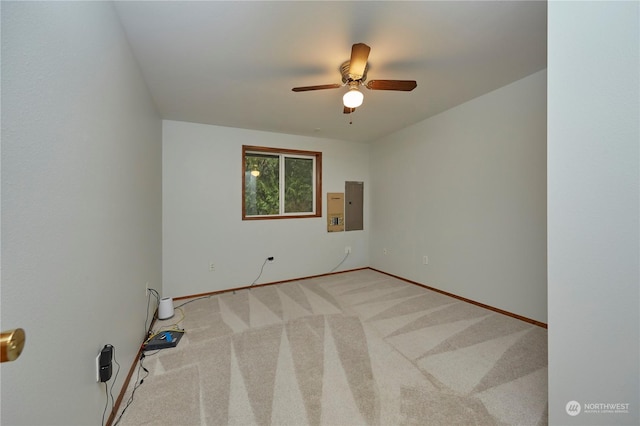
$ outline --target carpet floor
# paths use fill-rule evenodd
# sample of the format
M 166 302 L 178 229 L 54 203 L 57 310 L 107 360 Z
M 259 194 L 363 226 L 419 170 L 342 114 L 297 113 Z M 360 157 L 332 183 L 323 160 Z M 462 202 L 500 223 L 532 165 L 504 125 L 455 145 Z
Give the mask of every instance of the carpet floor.
M 177 322 L 186 332 L 177 347 L 149 353 L 143 362 L 148 374 L 141 370 L 133 376 L 120 408 L 121 413 L 135 388 L 146 374 L 145 382 L 135 390 L 133 401 L 121 417 L 119 425 L 499 425 L 547 425 L 547 330 L 543 328 L 437 293 L 369 269 L 350 272 L 220 294 L 191 301 L 176 311 L 174 318 L 156 323 L 156 328 Z M 175 301 L 176 307 L 186 301 Z

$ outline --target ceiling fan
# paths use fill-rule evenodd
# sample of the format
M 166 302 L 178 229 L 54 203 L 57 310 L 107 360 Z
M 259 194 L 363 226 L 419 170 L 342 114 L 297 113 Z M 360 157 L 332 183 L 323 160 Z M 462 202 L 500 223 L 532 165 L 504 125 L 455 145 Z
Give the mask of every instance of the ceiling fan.
M 367 62 L 370 51 L 370 47 L 363 43 L 353 44 L 350 60 L 346 61 L 340 66 L 340 70 L 342 77 L 342 84 L 331 84 L 299 87 L 295 87 L 291 90 L 298 92 L 340 88 L 344 86 L 349 86 L 349 89 L 343 97 L 343 102 L 344 106 L 343 113 L 348 114 L 354 112 L 356 108 L 362 104 L 364 96 L 358 89 L 359 85 L 371 90 L 381 90 L 410 91 L 417 87 L 416 81 L 410 80 L 371 80 L 365 84 L 368 68 Z

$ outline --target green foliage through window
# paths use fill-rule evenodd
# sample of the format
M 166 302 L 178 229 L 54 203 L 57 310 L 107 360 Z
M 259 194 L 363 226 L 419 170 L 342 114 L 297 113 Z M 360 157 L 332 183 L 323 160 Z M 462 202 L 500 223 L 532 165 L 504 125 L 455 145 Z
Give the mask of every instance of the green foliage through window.
M 279 156 L 256 154 L 247 154 L 245 158 L 245 203 L 246 215 L 254 216 L 259 215 L 275 215 L 279 214 Z
M 280 217 L 320 216 L 320 201 L 321 183 L 319 179 L 321 163 L 321 153 L 245 146 L 243 150 L 244 194 L 243 219 L 265 217 L 269 218 Z
M 313 159 L 305 158 L 287 158 L 285 160 L 285 207 L 284 209 L 285 213 L 313 212 Z

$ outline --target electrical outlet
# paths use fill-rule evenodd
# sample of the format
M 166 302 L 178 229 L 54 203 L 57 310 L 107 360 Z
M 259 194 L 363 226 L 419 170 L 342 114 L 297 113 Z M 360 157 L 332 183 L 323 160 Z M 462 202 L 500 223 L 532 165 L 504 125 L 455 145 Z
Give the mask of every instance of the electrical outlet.
M 215 271 L 215 265 L 212 261 L 209 265 L 209 271 L 211 272 Z
M 429 256 L 425 255 L 423 257 L 423 265 L 428 265 L 429 261 L 428 257 Z
M 96 382 L 100 383 L 100 352 L 99 352 L 96 358 Z
M 349 246 L 345 246 L 345 254 L 350 254 L 351 252 L 351 247 Z

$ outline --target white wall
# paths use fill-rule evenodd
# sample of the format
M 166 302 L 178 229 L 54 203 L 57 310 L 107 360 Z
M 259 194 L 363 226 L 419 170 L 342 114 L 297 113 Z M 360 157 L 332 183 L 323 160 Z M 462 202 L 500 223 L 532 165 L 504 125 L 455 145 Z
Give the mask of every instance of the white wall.
M 565 2 L 551 1 L 548 8 L 549 58 L 548 126 L 549 336 L 549 424 L 578 425 L 640 425 L 640 294 L 639 287 L 640 231 L 639 226 L 640 160 L 640 2 Z M 629 414 L 589 414 L 584 404 L 629 403 Z M 582 404 L 582 412 L 573 418 L 564 409 L 570 400 Z
M 546 300 L 546 72 L 544 70 L 381 139 L 372 145 L 372 197 L 371 266 L 442 290 L 543 322 L 547 321 Z M 423 255 L 428 255 L 429 265 L 423 265 Z
M 343 270 L 369 266 L 369 170 L 368 145 L 350 142 L 172 121 L 163 121 L 163 295 L 171 297 L 190 295 L 250 285 L 258 277 L 265 258 L 275 256 L 275 262 L 266 264 L 257 284 L 327 273 L 337 266 L 344 257 L 344 246 L 352 246 L 352 253 L 338 270 Z M 248 221 L 241 221 L 242 196 L 242 144 L 317 151 L 322 151 L 323 217 L 314 218 Z M 326 192 L 344 192 L 345 181 L 363 181 L 365 190 L 364 231 L 328 233 L 326 225 Z M 215 272 L 208 271 L 210 262 L 215 263 Z
M 107 342 L 116 346 L 116 358 L 122 366 L 114 392 L 116 397 L 143 339 L 146 308 L 145 283 L 158 287 L 161 283 L 161 124 L 110 2 L 2 2 L 2 258 L 1 317 L 3 330 L 20 327 L 26 330 L 26 346 L 19 360 L 2 364 L 2 425 L 100 425 L 105 402 L 105 387 L 95 381 L 95 356 Z

